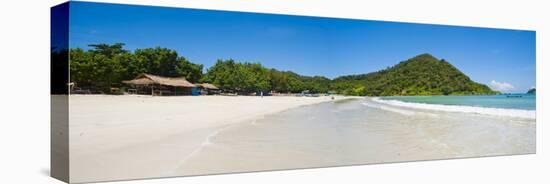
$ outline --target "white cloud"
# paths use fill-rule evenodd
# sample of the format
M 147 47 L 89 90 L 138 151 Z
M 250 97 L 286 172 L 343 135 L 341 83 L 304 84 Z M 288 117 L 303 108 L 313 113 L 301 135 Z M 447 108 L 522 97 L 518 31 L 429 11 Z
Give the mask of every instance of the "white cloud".
M 509 83 L 505 82 L 498 82 L 494 80 L 493 79 L 490 83 L 490 87 L 494 90 L 505 92 L 507 92 L 514 89 L 515 87 Z

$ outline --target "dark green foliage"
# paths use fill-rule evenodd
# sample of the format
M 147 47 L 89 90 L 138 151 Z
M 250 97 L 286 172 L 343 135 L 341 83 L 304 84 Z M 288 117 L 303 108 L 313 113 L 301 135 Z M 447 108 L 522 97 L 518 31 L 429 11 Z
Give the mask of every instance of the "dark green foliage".
M 272 89 L 277 92 L 284 93 L 299 93 L 303 91 L 308 90 L 313 93 L 325 93 L 329 91 L 331 80 L 325 77 L 319 76 L 312 76 L 314 77 L 307 76 L 303 76 L 295 73 L 291 71 L 279 71 L 275 69 L 271 69 L 270 72 Z
M 531 88 L 533 89 L 528 90 L 527 94 L 536 94 L 536 88 Z
M 123 49 L 124 44 L 119 43 L 111 45 L 105 44 L 90 45 L 91 49 L 86 51 L 79 48 L 70 49 L 70 66 L 71 82 L 75 82 L 77 86 L 104 92 L 110 93 L 110 87 L 120 87 L 123 80 L 130 80 L 142 73 L 146 73 L 163 76 L 173 77 L 182 76 L 191 82 L 197 82 L 202 76 L 202 65 L 194 64 L 190 62 L 183 57 L 178 56 L 176 51 L 164 48 L 158 48 L 137 49 L 133 54 Z
M 421 95 L 469 95 L 492 94 L 498 94 L 485 85 L 474 82 L 467 76 L 446 61 L 437 59 L 429 54 L 423 54 L 402 62 L 392 67 L 376 72 L 360 75 L 354 75 L 338 77 L 334 81 L 334 88 L 341 93 L 354 93 L 346 91 L 357 86 L 364 86 L 366 90 L 362 90 L 362 95 L 375 96 Z
M 209 68 L 203 79 L 204 82 L 212 83 L 225 90 L 234 90 L 244 92 L 272 91 L 283 93 L 297 93 L 308 90 L 314 93 L 324 93 L 328 91 L 331 80 L 327 78 L 319 76 L 310 77 L 306 76 L 302 76 L 290 71 L 279 71 L 275 69 L 269 69 L 258 63 L 238 63 L 231 59 L 227 60 L 218 60 L 216 64 Z
M 178 53 L 174 50 L 169 49 L 165 48 L 156 47 L 156 48 L 137 49 L 134 53 L 134 59 L 136 61 L 128 64 L 133 65 L 129 67 L 134 71 L 129 71 L 129 72 L 133 78 L 141 73 L 147 73 L 161 76 L 170 77 L 185 77 L 188 81 L 193 82 L 197 82 L 202 76 L 202 71 L 203 65 L 198 64 L 194 64 L 187 60 L 186 58 L 178 56 Z
M 216 64 L 208 69 L 203 81 L 212 83 L 216 85 L 222 89 L 229 90 L 235 90 L 244 92 L 248 92 L 267 91 L 271 89 L 271 79 L 269 74 L 269 70 L 258 63 L 237 63 L 231 59 L 229 60 L 218 60 Z

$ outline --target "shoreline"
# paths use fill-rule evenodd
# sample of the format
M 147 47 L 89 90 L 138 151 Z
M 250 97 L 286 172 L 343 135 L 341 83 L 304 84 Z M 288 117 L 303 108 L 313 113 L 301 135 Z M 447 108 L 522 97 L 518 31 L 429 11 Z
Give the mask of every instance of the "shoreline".
M 125 95 L 121 96 L 109 95 L 69 95 L 70 113 L 70 153 L 71 177 L 76 182 L 98 180 L 125 179 L 157 176 L 178 176 L 173 171 L 181 165 L 181 160 L 194 152 L 201 147 L 212 133 L 228 126 L 261 118 L 266 115 L 278 113 L 287 110 L 304 106 L 348 99 L 355 99 L 363 97 L 352 97 L 336 96 L 332 101 L 331 96 L 311 97 L 291 97 L 269 96 L 260 97 L 254 96 L 182 96 L 160 97 Z
M 338 166 L 416 161 L 438 159 L 447 159 L 516 154 L 535 153 L 534 124 L 528 121 L 464 113 L 440 112 L 407 108 L 382 104 L 367 99 L 338 103 L 326 103 L 298 108 L 272 115 L 260 120 L 255 124 L 244 124 L 226 129 L 219 133 L 192 158 L 184 161 L 183 165 L 177 170 L 179 174 L 185 176 L 239 172 L 252 172 L 256 171 Z

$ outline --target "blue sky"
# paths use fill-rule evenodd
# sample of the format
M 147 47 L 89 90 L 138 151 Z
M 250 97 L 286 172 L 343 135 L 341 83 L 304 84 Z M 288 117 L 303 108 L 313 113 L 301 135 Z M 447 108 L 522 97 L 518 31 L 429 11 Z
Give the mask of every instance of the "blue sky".
M 234 59 L 238 61 L 259 62 L 267 67 L 293 71 L 303 75 L 319 75 L 331 78 L 343 75 L 367 73 L 380 70 L 422 53 L 429 53 L 440 59 L 445 59 L 476 81 L 506 92 L 524 92 L 535 85 L 535 31 L 529 31 L 479 28 L 390 22 L 343 19 L 232 12 L 189 9 L 76 2 L 72 2 L 70 12 L 70 48 L 87 48 L 88 44 L 121 42 L 126 44 L 126 49 L 132 51 L 137 48 L 162 47 L 173 49 L 192 62 L 204 64 L 206 68 L 211 66 L 219 59 Z

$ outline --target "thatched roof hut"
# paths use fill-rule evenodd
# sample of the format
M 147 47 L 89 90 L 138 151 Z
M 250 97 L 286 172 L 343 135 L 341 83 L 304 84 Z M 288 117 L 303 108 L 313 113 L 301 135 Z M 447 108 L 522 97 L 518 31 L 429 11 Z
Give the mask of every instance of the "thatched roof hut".
M 135 78 L 135 79 L 127 81 L 123 81 L 123 83 L 127 84 L 136 85 L 161 85 L 165 86 L 182 87 L 196 87 L 196 86 L 188 81 L 183 77 L 164 77 L 148 74 L 140 74 L 140 75 Z
M 134 80 L 123 81 L 123 83 L 131 86 L 135 89 L 128 89 L 134 91 L 138 94 L 166 95 L 196 95 L 195 89 L 197 86 L 193 84 L 188 81 L 183 77 L 164 77 L 148 74 L 140 74 Z
M 219 88 L 212 84 L 208 83 L 202 83 L 200 84 L 195 84 L 196 86 L 201 88 L 213 90 L 218 90 Z
M 200 94 L 203 95 L 210 95 L 219 94 L 221 91 L 218 87 L 212 84 L 208 83 L 201 83 L 199 84 L 195 84 L 200 90 Z

